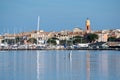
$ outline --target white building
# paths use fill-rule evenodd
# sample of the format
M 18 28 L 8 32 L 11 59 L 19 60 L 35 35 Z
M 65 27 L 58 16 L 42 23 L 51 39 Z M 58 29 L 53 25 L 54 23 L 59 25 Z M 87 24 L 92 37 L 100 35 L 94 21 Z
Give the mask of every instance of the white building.
M 95 33 L 98 35 L 98 42 L 107 42 L 108 38 L 108 33 L 104 33 L 103 31 Z

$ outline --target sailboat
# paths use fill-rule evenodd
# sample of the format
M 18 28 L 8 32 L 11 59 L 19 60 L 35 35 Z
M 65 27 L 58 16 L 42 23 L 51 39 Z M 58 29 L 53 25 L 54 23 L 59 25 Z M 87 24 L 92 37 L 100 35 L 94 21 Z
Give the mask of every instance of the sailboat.
M 12 49 L 16 49 L 17 50 L 18 49 L 18 45 L 17 44 L 15 34 L 15 29 L 14 32 L 14 45 L 12 45 Z

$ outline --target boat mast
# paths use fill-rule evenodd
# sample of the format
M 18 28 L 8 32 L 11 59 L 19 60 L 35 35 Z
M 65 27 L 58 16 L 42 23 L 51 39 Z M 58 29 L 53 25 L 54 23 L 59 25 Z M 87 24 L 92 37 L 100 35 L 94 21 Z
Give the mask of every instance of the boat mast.
M 37 80 L 40 80 L 40 75 L 39 77 L 40 73 L 40 69 L 39 58 L 40 56 L 38 50 L 37 52 Z M 37 29 L 37 47 L 39 43 L 38 41 L 39 39 L 38 40 L 39 35 L 38 37 L 39 33 L 39 27 L 40 17 L 38 16 Z
M 15 32 L 15 27 L 14 29 L 14 35 L 15 41 L 14 39 L 14 44 L 16 44 Z
M 38 16 L 37 28 L 37 44 L 38 46 L 38 42 L 39 38 L 38 40 L 39 35 L 38 37 L 39 33 L 39 27 L 40 17 Z

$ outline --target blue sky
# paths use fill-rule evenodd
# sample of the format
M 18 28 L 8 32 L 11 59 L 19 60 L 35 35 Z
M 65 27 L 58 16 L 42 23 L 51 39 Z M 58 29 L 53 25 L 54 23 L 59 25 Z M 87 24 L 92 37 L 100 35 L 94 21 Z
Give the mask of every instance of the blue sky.
M 37 28 L 37 17 L 39 14 L 40 18 L 40 29 L 47 31 L 53 31 L 68 30 L 66 29 L 71 30 L 75 27 L 78 27 L 83 29 L 84 31 L 85 27 L 85 22 L 86 18 L 89 18 L 91 21 L 91 26 L 92 30 L 112 29 L 118 29 L 120 26 L 120 0 L 0 0 L 0 34 L 2 34 L 6 32 L 11 32 L 9 33 L 15 32 L 19 32 L 36 30 Z

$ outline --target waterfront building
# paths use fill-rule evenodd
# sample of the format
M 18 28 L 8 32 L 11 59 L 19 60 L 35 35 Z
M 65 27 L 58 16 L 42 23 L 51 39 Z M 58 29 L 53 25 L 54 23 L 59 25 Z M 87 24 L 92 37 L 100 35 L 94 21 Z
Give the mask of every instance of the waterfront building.
M 49 39 L 50 38 L 57 37 L 55 36 L 59 33 L 55 32 L 48 32 L 47 38 Z
M 96 41 L 101 42 L 107 42 L 108 38 L 108 33 L 106 33 L 102 31 L 99 31 L 94 33 L 98 35 L 98 40 Z
M 120 30 L 118 29 L 114 29 L 116 30 L 104 30 L 104 32 L 108 34 L 108 37 L 112 37 L 119 38 L 120 36 Z
M 73 32 L 74 36 L 82 36 L 86 33 L 81 29 L 76 27 L 76 28 L 73 29 Z
M 116 33 L 117 37 L 116 35 L 116 38 L 120 38 L 120 32 Z
M 64 31 L 60 31 L 62 32 L 58 33 L 58 37 L 56 38 L 59 38 L 61 40 L 68 40 L 69 38 L 68 33 L 70 32 L 66 30 Z
M 37 39 L 38 38 L 39 45 L 40 44 L 44 44 L 45 42 L 48 38 L 48 36 L 49 32 L 42 32 L 40 31 L 37 35 L 35 31 L 35 33 L 31 33 L 31 37 L 29 38 L 33 38 Z
M 119 38 L 120 36 L 120 30 L 118 29 L 114 30 L 111 32 L 116 36 L 114 37 Z
M 12 34 L 5 34 L 4 37 L 4 39 L 15 39 L 16 35 Z
M 83 30 L 77 27 L 76 26 L 73 30 L 73 32 L 79 32 L 83 33 Z

